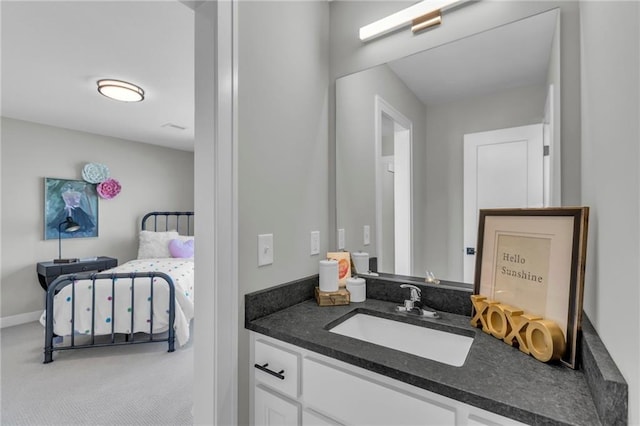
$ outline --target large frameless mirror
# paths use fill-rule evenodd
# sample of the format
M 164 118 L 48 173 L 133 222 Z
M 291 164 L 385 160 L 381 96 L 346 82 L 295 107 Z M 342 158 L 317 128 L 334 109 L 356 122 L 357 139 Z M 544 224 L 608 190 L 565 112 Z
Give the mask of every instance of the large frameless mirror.
M 559 11 L 554 9 L 397 60 L 336 79 L 336 184 L 337 228 L 345 230 L 345 249 L 352 252 L 363 251 L 376 258 L 379 272 L 424 277 L 429 270 L 439 279 L 473 283 L 475 236 L 477 229 L 477 210 L 481 208 L 560 205 L 560 129 L 559 104 L 560 82 Z M 535 180 L 534 196 L 521 197 L 522 190 L 518 185 Z M 541 158 L 530 162 L 539 150 Z M 523 169 L 536 171 L 523 174 Z

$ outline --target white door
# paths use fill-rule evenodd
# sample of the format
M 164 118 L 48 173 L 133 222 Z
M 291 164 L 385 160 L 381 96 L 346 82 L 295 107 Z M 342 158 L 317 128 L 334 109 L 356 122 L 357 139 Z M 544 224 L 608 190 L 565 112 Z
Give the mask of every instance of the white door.
M 412 275 L 412 225 L 411 196 L 412 192 L 411 169 L 411 130 L 401 126 L 395 122 L 394 143 L 394 238 L 394 273 L 400 275 Z
M 381 218 L 377 223 L 376 235 L 378 236 L 381 243 L 377 245 L 378 249 L 377 253 L 378 257 L 378 271 L 393 273 L 395 272 L 395 219 L 394 215 L 395 211 L 394 190 L 395 186 L 394 171 L 394 155 L 382 156 L 378 164 L 380 180 L 380 187 L 378 192 L 383 200 L 379 213 Z
M 464 135 L 464 282 L 473 283 L 474 279 L 479 210 L 491 208 L 509 208 L 542 207 L 544 188 L 543 159 L 543 124 L 532 125 L 468 134 Z

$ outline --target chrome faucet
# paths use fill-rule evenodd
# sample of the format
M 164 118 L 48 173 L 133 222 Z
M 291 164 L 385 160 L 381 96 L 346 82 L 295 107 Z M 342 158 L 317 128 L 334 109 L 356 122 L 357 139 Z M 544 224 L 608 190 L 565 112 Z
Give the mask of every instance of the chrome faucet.
M 399 286 L 402 288 L 410 288 L 410 298 L 405 300 L 404 301 L 404 306 L 397 306 L 396 310 L 400 312 L 404 312 L 417 314 L 421 316 L 427 316 L 433 318 L 440 318 L 437 312 L 431 309 L 425 309 L 422 303 L 421 298 L 421 290 L 416 286 L 409 284 L 403 284 Z
M 403 284 L 399 286 L 402 288 L 410 288 L 410 299 L 404 301 L 404 306 L 408 312 L 416 307 L 416 301 L 420 305 L 421 295 L 421 290 L 416 286 L 408 284 Z M 417 306 L 418 308 L 421 306 Z

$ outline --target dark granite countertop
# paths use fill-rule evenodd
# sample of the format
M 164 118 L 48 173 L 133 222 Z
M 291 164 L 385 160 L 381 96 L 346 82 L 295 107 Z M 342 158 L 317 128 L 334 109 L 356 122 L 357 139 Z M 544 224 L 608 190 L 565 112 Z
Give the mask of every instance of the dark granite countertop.
M 602 409 L 594 399 L 590 386 L 596 386 L 583 370 L 573 370 L 561 364 L 544 364 L 470 325 L 469 316 L 440 311 L 441 319 L 433 319 L 395 312 L 396 302 L 369 298 L 364 302 L 341 306 L 319 307 L 313 299 L 303 300 L 311 283 L 301 280 L 270 291 L 257 292 L 246 297 L 245 327 L 254 331 L 339 360 L 522 422 L 535 425 L 592 425 L 609 424 L 608 418 L 620 418 L 620 414 L 607 413 L 603 421 Z M 475 337 L 464 365 L 458 368 L 388 348 L 329 332 L 329 328 L 357 311 L 437 328 L 450 327 Z M 261 303 L 270 304 L 292 288 L 296 289 L 301 302 L 278 310 L 262 307 Z M 600 357 L 600 362 L 607 362 L 608 352 Z M 625 403 L 619 410 L 626 409 L 626 384 L 624 385 Z M 602 371 L 596 364 L 594 370 Z M 616 376 L 612 379 L 625 381 Z M 606 407 L 608 413 L 612 407 Z

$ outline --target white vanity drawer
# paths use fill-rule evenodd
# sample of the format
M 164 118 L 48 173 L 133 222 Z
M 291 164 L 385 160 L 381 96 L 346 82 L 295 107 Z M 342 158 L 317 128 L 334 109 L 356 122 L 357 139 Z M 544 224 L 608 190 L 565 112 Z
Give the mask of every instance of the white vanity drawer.
M 295 399 L 299 397 L 299 383 L 300 355 L 296 353 L 275 345 L 261 338 L 256 338 L 255 343 L 254 376 L 256 381 L 264 384 L 282 393 Z

